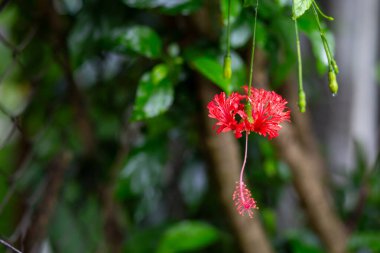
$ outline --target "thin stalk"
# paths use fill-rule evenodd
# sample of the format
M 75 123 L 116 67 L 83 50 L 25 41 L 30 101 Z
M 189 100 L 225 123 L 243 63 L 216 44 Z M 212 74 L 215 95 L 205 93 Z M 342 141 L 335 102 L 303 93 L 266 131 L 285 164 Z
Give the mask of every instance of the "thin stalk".
M 245 146 L 245 150 L 244 159 L 240 174 L 240 179 L 239 183 L 240 189 L 241 198 L 244 204 L 245 200 L 243 192 L 243 176 L 246 163 L 247 159 L 248 142 L 248 134 L 246 131 Z
M 228 9 L 227 26 L 227 37 L 226 41 L 227 47 L 227 56 L 230 56 L 230 37 L 231 29 L 230 18 L 231 4 L 231 0 L 228 0 Z
M 256 3 L 255 10 L 254 23 L 252 41 L 251 57 L 250 62 L 250 71 L 248 87 L 249 87 L 248 92 L 248 96 L 252 95 L 251 94 L 251 90 L 253 79 L 253 68 L 255 51 L 256 35 L 257 16 L 258 11 L 259 1 L 257 0 Z
M 0 238 L 0 243 L 7 247 L 7 248 L 12 250 L 13 251 L 19 253 L 23 253 L 17 249 L 5 241 L 1 239 Z
M 325 14 L 324 14 L 315 1 L 312 2 L 313 6 L 315 6 L 315 7 L 321 16 L 328 20 L 333 21 L 334 19 L 334 18 Z
M 332 64 L 333 66 L 334 59 L 333 59 L 331 51 L 327 41 L 327 39 L 321 25 L 318 13 L 316 8 L 314 4 L 313 5 L 313 12 L 315 16 L 320 34 L 322 40 L 326 55 L 328 59 L 329 65 L 330 70 L 333 69 Z
M 294 19 L 295 28 L 296 38 L 297 55 L 298 65 L 298 85 L 299 91 L 302 91 L 303 93 L 303 89 L 302 72 L 302 65 L 301 48 L 300 44 L 298 28 L 297 19 Z

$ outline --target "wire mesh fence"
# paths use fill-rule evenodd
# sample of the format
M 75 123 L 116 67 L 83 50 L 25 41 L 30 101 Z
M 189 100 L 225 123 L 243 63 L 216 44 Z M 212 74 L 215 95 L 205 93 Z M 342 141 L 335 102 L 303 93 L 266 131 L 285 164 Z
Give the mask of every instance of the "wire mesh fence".
M 22 122 L 24 112 L 28 109 L 29 103 L 33 98 L 33 94 L 29 92 L 24 93 L 22 90 L 24 85 L 20 85 L 13 75 L 25 68 L 21 58 L 24 51 L 36 35 L 36 28 L 31 27 L 29 31 L 23 37 L 19 43 L 14 41 L 10 33 L 10 27 L 3 23 L 0 27 L 0 44 L 1 54 L 9 57 L 2 57 L 2 61 L 0 64 L 0 151 L 4 151 L 21 139 L 27 140 L 28 138 L 25 134 L 23 129 Z M 5 210 L 14 197 L 16 198 L 19 180 L 24 176 L 27 169 L 33 156 L 33 152 L 28 152 L 24 159 L 21 159 L 14 168 L 6 168 L 7 164 L 0 164 L 0 176 L 2 181 L 6 183 L 5 191 L 1 193 L 2 197 L 0 201 L 0 217 L 3 216 Z M 20 225 L 16 227 L 12 234 L 5 235 L 3 231 L 0 232 L 0 236 L 7 240 L 0 240 L 0 243 L 8 249 L 8 252 L 22 252 L 12 245 L 22 236 L 22 231 L 24 226 L 21 218 Z M 4 12 L 4 10 L 10 6 L 8 0 L 5 0 L 0 3 L 0 17 Z

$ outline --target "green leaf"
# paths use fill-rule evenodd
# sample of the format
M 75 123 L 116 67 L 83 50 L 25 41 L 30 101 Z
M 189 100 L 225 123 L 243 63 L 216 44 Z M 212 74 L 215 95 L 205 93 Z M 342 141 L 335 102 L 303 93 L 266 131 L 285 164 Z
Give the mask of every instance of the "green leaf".
M 158 64 L 160 65 L 155 66 L 152 71 L 144 74 L 140 80 L 137 91 L 136 100 L 134 106 L 134 110 L 132 116 L 132 120 L 141 120 L 153 117 L 163 113 L 172 105 L 173 99 L 174 94 L 172 82 L 169 76 L 169 69 L 167 65 L 163 64 Z
M 350 240 L 348 244 L 350 250 L 356 251 L 360 249 L 367 248 L 368 250 L 368 248 L 372 250 L 372 252 L 379 252 L 380 250 L 380 243 L 379 239 L 380 237 L 380 233 L 376 231 L 368 231 L 364 232 L 359 232 L 353 235 Z
M 163 228 L 161 227 L 154 227 L 152 228 L 145 228 L 138 231 L 134 231 L 130 236 L 127 241 L 124 249 L 123 252 L 143 253 L 150 252 L 154 253 L 156 249 L 159 242 L 159 240 L 163 232 Z
M 293 19 L 295 19 L 301 16 L 310 8 L 313 1 L 314 0 L 293 0 Z
M 52 243 L 56 249 L 62 252 L 70 252 L 77 253 L 86 252 L 87 247 L 86 242 L 87 244 L 86 236 L 81 232 L 80 224 L 77 222 L 76 217 L 73 213 L 65 203 L 59 203 L 58 207 L 56 208 L 56 212 L 49 227 L 50 227 L 50 239 Z
M 272 236 L 276 234 L 276 222 L 277 224 L 276 214 L 274 210 L 269 208 L 265 208 L 261 211 L 262 215 L 263 223 L 265 225 L 266 231 L 270 232 Z
M 117 31 L 115 37 L 115 41 L 118 45 L 117 50 L 123 52 L 128 52 L 128 50 L 138 53 L 149 58 L 157 58 L 161 55 L 162 49 L 162 42 L 159 36 L 154 30 L 149 27 L 145 26 L 136 25 L 136 26 L 131 27 L 124 31 Z
M 194 250 L 200 249 L 205 247 L 215 242 L 218 238 L 218 231 L 213 227 L 207 224 L 202 222 L 190 221 L 185 221 L 176 224 L 169 228 L 164 234 L 159 245 L 158 253 L 173 253 Z
M 217 57 L 214 55 L 201 54 L 201 53 L 195 50 L 187 50 L 185 54 L 186 59 L 188 60 L 191 66 L 199 72 L 226 92 L 229 92 L 230 88 L 229 87 L 229 81 L 223 77 L 223 69 L 222 65 L 218 62 Z
M 162 12 L 168 14 L 177 14 L 179 13 L 184 14 L 188 14 L 195 11 L 196 10 L 202 5 L 202 0 L 173 0 L 169 1 L 161 0 L 123 0 L 124 4 L 125 4 L 130 7 L 134 8 L 147 9 L 157 8 Z
M 255 0 L 244 0 L 244 7 L 254 6 L 256 2 Z
M 230 4 L 231 4 L 230 9 L 230 22 L 232 23 L 236 22 L 235 21 L 239 16 L 241 12 L 242 8 L 240 1 L 231 1 Z M 223 22 L 226 26 L 228 22 L 228 4 L 229 0 L 221 0 L 221 4 L 220 4 L 223 21 Z
M 320 245 L 314 235 L 312 234 L 308 231 L 304 231 L 300 229 L 301 230 L 297 230 L 289 231 L 287 235 L 291 248 L 291 252 L 298 253 L 321 253 L 323 252 Z

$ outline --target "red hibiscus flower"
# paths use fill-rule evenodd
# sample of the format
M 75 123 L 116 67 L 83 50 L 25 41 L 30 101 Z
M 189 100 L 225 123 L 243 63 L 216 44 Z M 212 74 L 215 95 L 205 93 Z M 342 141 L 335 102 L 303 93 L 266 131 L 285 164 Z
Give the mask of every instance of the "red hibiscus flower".
M 209 111 L 209 117 L 218 120 L 215 126 L 219 126 L 217 133 L 232 131 L 235 133 L 236 138 L 240 138 L 242 135 L 242 131 L 251 132 L 255 132 L 269 139 L 271 139 L 278 136 L 278 132 L 281 128 L 280 122 L 290 121 L 290 110 L 286 107 L 287 101 L 273 91 L 268 91 L 261 89 L 251 88 L 251 92 L 248 96 L 248 88 L 246 85 L 244 88 L 246 95 L 241 95 L 237 93 L 232 93 L 228 98 L 224 92 L 215 95 L 214 99 L 209 103 L 207 107 Z M 249 108 L 247 108 L 247 103 L 249 103 Z M 251 113 L 251 115 L 247 115 L 247 113 Z
M 286 121 L 290 121 L 290 110 L 286 107 L 287 101 L 275 92 L 262 89 L 253 88 L 249 91 L 247 86 L 244 87 L 245 94 L 233 93 L 227 98 L 224 92 L 216 95 L 207 107 L 209 111 L 209 117 L 217 120 L 216 126 L 218 126 L 217 133 L 232 131 L 235 133 L 236 138 L 240 138 L 244 130 L 246 133 L 244 160 L 240 174 L 240 179 L 233 194 L 233 200 L 237 210 L 240 215 L 247 215 L 252 218 L 254 209 L 258 209 L 255 200 L 251 197 L 251 193 L 243 181 L 243 175 L 245 166 L 247 159 L 248 133 L 255 132 L 269 139 L 276 138 L 281 127 L 280 123 Z
M 222 93 L 215 95 L 214 99 L 209 103 L 207 107 L 209 111 L 209 117 L 214 118 L 218 120 L 214 127 L 218 126 L 217 132 L 218 134 L 222 132 L 233 131 L 235 134 L 236 138 L 241 138 L 243 129 L 244 125 L 244 122 L 238 122 L 235 115 L 239 115 L 241 118 L 245 115 L 244 111 L 244 107 L 241 103 L 242 96 L 237 93 L 233 93 L 228 97 L 226 99 L 226 95 L 223 91 Z

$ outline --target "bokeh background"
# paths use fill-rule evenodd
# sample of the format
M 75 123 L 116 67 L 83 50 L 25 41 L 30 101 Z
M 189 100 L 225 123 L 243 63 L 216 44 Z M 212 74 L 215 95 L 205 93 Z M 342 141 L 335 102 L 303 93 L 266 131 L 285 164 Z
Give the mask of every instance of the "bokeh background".
M 232 193 L 239 176 L 243 154 L 243 142 L 229 133 L 217 135 L 212 127 L 215 122 L 207 117 L 206 104 L 219 91 L 239 90 L 247 81 L 254 11 L 253 7 L 244 7 L 242 0 L 231 0 L 231 36 L 233 75 L 231 82 L 222 78 L 222 63 L 226 48 L 227 0 L 0 0 L 0 237 L 24 252 L 64 253 L 105 252 L 160 253 L 195 252 L 294 253 L 341 253 L 345 252 L 380 253 L 380 197 L 378 63 L 379 2 L 375 0 L 352 0 L 318 1 L 319 6 L 336 21 L 322 21 L 340 67 L 338 96 L 332 97 L 328 89 L 326 58 L 313 15 L 310 11 L 298 20 L 301 34 L 305 91 L 308 103 L 307 112 L 301 115 L 297 108 L 297 78 L 294 24 L 291 18 L 291 0 L 264 0 L 259 2 L 254 80 L 254 86 L 275 90 L 288 99 L 292 114 L 292 122 L 283 126 L 279 137 L 271 141 L 260 136 L 250 135 L 246 181 L 260 207 L 253 219 L 239 216 L 233 206 Z M 0 252 L 12 252 L 4 246 L 0 244 Z

